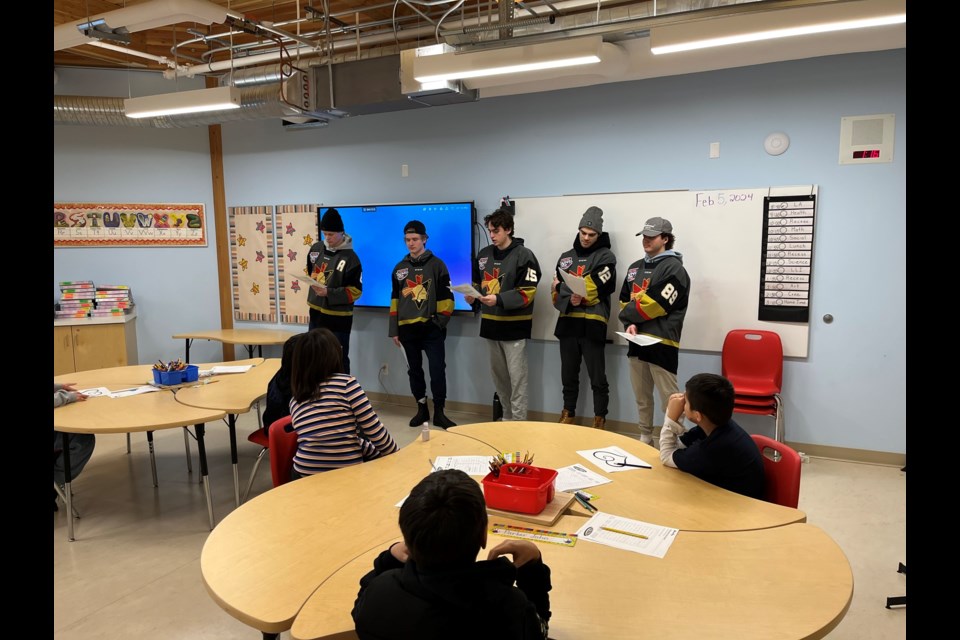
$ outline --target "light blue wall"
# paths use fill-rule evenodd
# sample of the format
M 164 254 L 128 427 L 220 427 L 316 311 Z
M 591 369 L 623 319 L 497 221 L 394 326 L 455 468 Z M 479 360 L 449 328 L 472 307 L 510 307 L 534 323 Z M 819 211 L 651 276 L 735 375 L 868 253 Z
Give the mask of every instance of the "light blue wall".
M 370 202 L 475 199 L 481 215 L 496 207 L 500 197 L 669 189 L 717 189 L 804 184 L 820 185 L 808 357 L 787 359 L 784 375 L 788 441 L 898 453 L 905 452 L 905 324 L 880 303 L 905 288 L 905 273 L 897 261 L 885 258 L 892 231 L 904 227 L 906 158 L 905 50 L 830 57 L 546 93 L 488 99 L 476 103 L 346 119 L 321 130 L 282 131 L 279 120 L 223 125 L 227 205 L 263 205 L 308 202 Z M 142 131 L 111 128 L 59 126 L 55 128 L 55 200 L 202 202 L 212 211 L 206 129 Z M 141 362 L 178 355 L 182 347 L 168 337 L 177 332 L 218 327 L 216 268 L 211 214 L 211 246 L 203 249 L 56 249 L 55 279 L 117 280 L 131 285 L 139 308 L 138 332 Z M 386 312 L 359 311 L 355 320 L 351 354 L 352 368 L 365 388 L 401 394 L 408 392 L 400 354 L 386 338 Z M 478 320 L 460 315 L 452 322 L 448 339 L 449 399 L 487 403 L 492 396 L 485 343 L 477 338 Z M 837 163 L 841 116 L 896 114 L 894 163 L 844 167 Z M 557 343 L 530 341 L 530 409 L 559 413 L 561 403 Z M 637 419 L 623 347 L 607 347 L 612 396 L 609 419 L 631 421 Z M 720 372 L 719 354 L 681 351 L 679 383 L 700 371 Z M 105 81 L 103 72 L 63 71 L 57 93 L 81 93 L 72 87 Z M 792 138 L 789 152 L 775 158 L 763 152 L 762 141 L 772 131 L 784 131 Z M 746 415 L 739 419 L 750 431 L 772 434 L 772 419 Z M 197 343 L 194 360 L 219 358 L 219 348 L 209 343 Z M 585 375 L 578 414 L 590 415 L 592 405 Z M 720 141 L 721 158 L 708 160 L 708 143 Z M 382 387 L 376 375 L 382 361 L 391 365 Z M 404 250 L 400 236 L 387 250 L 399 258 Z M 119 94 L 127 93 L 127 74 L 117 74 Z M 517 218 L 517 236 L 536 233 Z M 557 256 L 538 256 L 547 270 Z M 402 163 L 410 165 L 409 178 L 399 175 Z M 836 320 L 828 325 L 820 319 L 829 312 Z M 619 256 L 625 264 L 639 256 Z

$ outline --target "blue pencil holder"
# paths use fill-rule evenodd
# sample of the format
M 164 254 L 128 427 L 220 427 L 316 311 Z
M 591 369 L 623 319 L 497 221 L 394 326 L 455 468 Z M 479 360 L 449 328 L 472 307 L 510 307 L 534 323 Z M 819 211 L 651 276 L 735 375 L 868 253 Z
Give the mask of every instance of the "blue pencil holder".
M 187 365 L 186 369 L 182 372 L 183 374 L 183 382 L 193 382 L 198 381 L 199 377 L 199 367 L 195 365 Z
M 182 384 L 185 371 L 163 371 L 153 370 L 155 383 L 160 385 L 169 386 Z

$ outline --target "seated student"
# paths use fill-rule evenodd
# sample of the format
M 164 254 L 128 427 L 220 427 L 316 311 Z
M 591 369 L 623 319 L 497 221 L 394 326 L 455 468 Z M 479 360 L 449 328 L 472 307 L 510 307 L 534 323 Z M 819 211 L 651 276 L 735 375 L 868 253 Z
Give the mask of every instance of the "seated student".
M 483 494 L 477 482 L 460 470 L 442 470 L 429 474 L 413 488 L 400 509 L 399 524 L 404 539 L 381 553 L 374 561 L 374 569 L 362 578 L 352 614 L 360 640 L 415 639 L 421 640 L 546 639 L 549 617 L 550 568 L 543 563 L 538 548 L 530 541 L 506 540 L 490 550 L 485 561 L 476 561 L 477 554 L 487 543 L 487 516 Z M 503 556 L 512 555 L 512 562 Z
M 733 411 L 735 394 L 733 386 L 726 378 L 716 374 L 702 373 L 689 378 L 684 392 L 670 395 L 660 436 L 660 458 L 665 465 L 685 471 L 719 487 L 750 497 L 762 500 L 765 492 L 764 468 L 760 450 L 749 435 L 731 419 Z M 698 426 L 686 431 L 679 421 L 681 414 Z
M 280 368 L 267 385 L 266 404 L 262 417 L 262 426 L 264 433 L 268 434 L 269 428 L 275 421 L 290 414 L 290 402 L 292 395 L 290 376 L 293 352 L 296 341 L 304 334 L 297 334 L 288 339 L 283 346 Z
M 330 329 L 319 328 L 302 335 L 296 342 L 292 357 L 290 414 L 292 418 L 292 428 L 297 432 L 298 448 L 294 458 L 292 474 L 293 479 L 329 470 L 353 465 L 396 452 L 397 445 L 373 409 L 365 393 L 354 376 L 342 373 L 341 345 Z
M 95 434 L 70 434 L 70 452 L 72 481 L 80 474 L 92 455 L 95 445 Z M 75 402 L 87 400 L 87 396 L 77 391 L 75 383 L 66 383 L 62 384 L 54 383 L 54 408 Z M 54 430 L 53 435 L 53 447 L 56 454 L 53 471 L 54 481 L 63 488 L 65 481 L 65 473 L 62 452 L 62 434 Z M 57 494 L 54 489 L 54 511 L 58 511 L 57 500 Z

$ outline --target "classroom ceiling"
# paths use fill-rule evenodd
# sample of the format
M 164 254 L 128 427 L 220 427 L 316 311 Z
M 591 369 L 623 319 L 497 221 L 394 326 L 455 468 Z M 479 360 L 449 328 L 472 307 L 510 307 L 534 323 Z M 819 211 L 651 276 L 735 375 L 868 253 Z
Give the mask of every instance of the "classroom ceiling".
M 807 7 L 814 11 L 849 4 L 888 3 L 898 0 L 534 0 L 505 2 L 483 0 L 54 0 L 54 66 L 153 71 L 172 79 L 178 76 L 208 76 L 223 84 L 238 68 L 249 74 L 266 65 L 279 63 L 281 54 L 301 66 L 344 62 L 398 55 L 400 51 L 442 42 L 462 52 L 557 40 L 582 35 L 601 34 L 605 43 L 615 43 L 615 57 L 587 73 L 552 70 L 463 81 L 467 89 L 477 91 L 480 98 L 687 73 L 834 54 L 906 47 L 905 24 L 779 40 L 775 46 L 759 43 L 662 56 L 650 55 L 650 29 L 658 26 Z M 87 29 L 85 38 L 76 25 L 87 22 Z M 103 15 L 103 24 L 94 24 Z

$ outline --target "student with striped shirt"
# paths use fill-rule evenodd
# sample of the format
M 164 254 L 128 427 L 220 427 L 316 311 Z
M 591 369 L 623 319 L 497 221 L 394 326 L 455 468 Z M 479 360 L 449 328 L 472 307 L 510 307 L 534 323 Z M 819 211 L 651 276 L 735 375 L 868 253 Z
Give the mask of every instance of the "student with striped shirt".
M 396 452 L 397 445 L 376 414 L 365 393 L 354 376 L 342 373 L 342 360 L 340 343 L 331 331 L 325 328 L 310 330 L 298 340 L 293 353 L 291 379 L 293 398 L 290 402 L 293 429 L 297 434 L 298 446 L 291 475 L 293 479 L 321 472 L 357 464 Z

